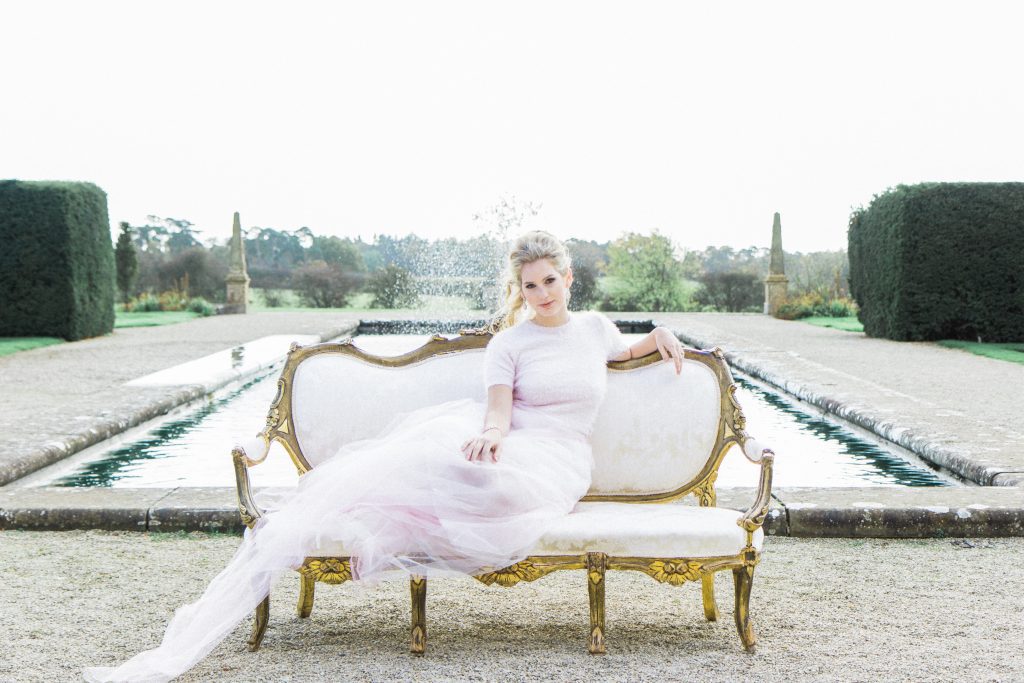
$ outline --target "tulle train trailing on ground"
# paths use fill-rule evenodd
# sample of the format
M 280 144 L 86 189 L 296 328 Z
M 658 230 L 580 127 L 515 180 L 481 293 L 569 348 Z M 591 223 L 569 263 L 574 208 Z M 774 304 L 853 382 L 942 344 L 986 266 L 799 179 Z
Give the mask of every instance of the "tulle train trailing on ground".
M 472 574 L 509 565 L 522 559 L 552 522 L 569 513 L 589 487 L 592 462 L 589 444 L 585 436 L 539 423 L 514 429 L 504 440 L 499 462 L 466 462 L 460 444 L 480 432 L 485 405 L 466 400 L 429 407 L 404 416 L 378 438 L 352 444 L 301 478 L 297 488 L 274 503 L 277 507 L 248 533 L 230 563 L 210 584 L 198 601 L 177 610 L 159 647 L 138 654 L 119 667 L 87 669 L 87 681 L 167 681 L 192 667 L 238 626 L 268 594 L 273 579 L 283 571 L 298 567 L 319 548 L 343 546 L 353 560 L 354 579 L 371 583 L 387 570 L 399 569 L 427 577 L 442 574 Z

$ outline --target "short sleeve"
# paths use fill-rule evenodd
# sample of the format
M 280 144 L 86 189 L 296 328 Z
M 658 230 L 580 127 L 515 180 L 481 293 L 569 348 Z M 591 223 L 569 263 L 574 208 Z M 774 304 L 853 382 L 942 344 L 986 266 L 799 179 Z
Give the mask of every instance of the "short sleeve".
M 627 352 L 630 346 L 626 339 L 615 324 L 609 318 L 596 312 L 596 316 L 600 322 L 606 349 L 606 358 L 609 360 L 623 353 Z
M 510 348 L 503 335 L 499 333 L 492 338 L 485 349 L 484 368 L 484 376 L 485 388 L 496 385 L 505 385 L 514 388 L 515 364 Z

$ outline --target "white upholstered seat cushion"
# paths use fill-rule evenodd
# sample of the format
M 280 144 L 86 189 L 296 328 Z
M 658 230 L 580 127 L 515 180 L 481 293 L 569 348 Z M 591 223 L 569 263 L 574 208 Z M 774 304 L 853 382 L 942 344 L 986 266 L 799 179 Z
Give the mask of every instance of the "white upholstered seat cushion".
M 579 503 L 573 513 L 556 523 L 540 540 L 532 553 L 538 555 L 573 555 L 588 552 L 603 552 L 609 555 L 625 557 L 686 558 L 729 556 L 738 554 L 746 545 L 746 532 L 736 523 L 742 513 L 730 509 L 701 507 L 671 503 L 653 504 L 611 503 Z M 764 533 L 759 529 L 754 536 L 754 547 L 760 551 Z
M 746 545 L 746 533 L 736 522 L 741 513 L 735 510 L 720 508 L 706 508 L 672 503 L 656 504 L 598 503 L 580 503 L 572 513 L 556 523 L 538 542 L 529 554 L 542 556 L 559 555 L 577 555 L 589 552 L 600 552 L 619 557 L 679 558 L 700 558 L 738 555 Z M 326 545 L 316 551 L 316 556 L 348 556 L 348 552 L 340 545 Z M 753 545 L 759 551 L 763 543 L 763 531 L 759 529 L 754 534 Z

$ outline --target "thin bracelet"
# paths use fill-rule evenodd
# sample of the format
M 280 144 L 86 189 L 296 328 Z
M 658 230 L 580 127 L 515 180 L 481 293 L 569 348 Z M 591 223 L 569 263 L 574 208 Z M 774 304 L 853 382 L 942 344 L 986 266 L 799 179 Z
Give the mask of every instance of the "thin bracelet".
M 503 436 L 504 434 L 500 427 L 493 426 L 492 427 L 488 427 L 484 429 L 482 433 L 485 433 L 486 431 L 495 430 L 499 431 L 499 434 Z
M 627 350 L 629 354 L 629 356 L 628 360 L 631 359 L 633 359 L 632 351 L 632 347 L 628 347 Z

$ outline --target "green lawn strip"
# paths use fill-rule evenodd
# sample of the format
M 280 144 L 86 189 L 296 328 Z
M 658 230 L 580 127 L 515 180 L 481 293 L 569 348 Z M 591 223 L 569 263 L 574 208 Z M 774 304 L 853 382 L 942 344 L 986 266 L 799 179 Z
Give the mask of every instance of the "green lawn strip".
M 990 358 L 1022 364 L 1024 364 L 1024 342 L 1006 343 L 983 343 L 958 340 L 941 340 L 936 343 L 943 347 L 959 349 Z
M 810 317 L 799 319 L 800 322 L 852 332 L 863 332 L 863 324 L 854 316 L 849 317 Z
M 126 312 L 118 311 L 116 314 L 115 329 L 126 328 L 155 326 L 181 323 L 199 317 L 199 314 L 189 311 L 158 311 Z
M 11 338 L 0 338 L 0 356 L 9 355 L 21 351 L 47 346 L 64 342 L 64 339 L 52 337 L 13 337 Z

